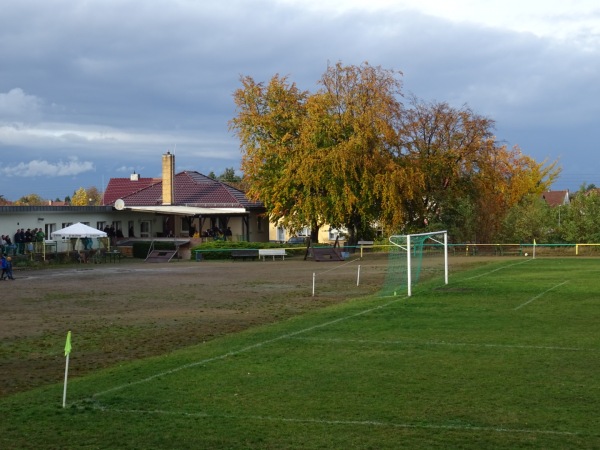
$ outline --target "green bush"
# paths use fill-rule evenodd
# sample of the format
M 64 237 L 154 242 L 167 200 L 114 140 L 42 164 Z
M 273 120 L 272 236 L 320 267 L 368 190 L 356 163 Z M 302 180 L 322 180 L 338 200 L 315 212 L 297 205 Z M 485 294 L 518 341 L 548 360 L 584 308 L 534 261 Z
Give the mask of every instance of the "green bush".
M 244 242 L 222 241 L 210 241 L 191 248 L 191 258 L 196 260 L 196 252 L 200 251 L 204 260 L 218 260 L 231 259 L 231 250 L 247 250 L 271 248 L 287 248 L 287 255 L 304 255 L 306 248 L 302 245 L 297 245 L 283 244 L 268 242 Z

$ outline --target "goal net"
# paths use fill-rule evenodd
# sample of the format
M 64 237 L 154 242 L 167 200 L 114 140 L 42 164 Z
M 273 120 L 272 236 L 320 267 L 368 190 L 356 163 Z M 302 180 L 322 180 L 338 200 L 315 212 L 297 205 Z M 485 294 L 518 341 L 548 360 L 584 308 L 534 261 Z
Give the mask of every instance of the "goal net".
M 446 231 L 435 232 L 407 235 L 394 235 L 389 237 L 389 257 L 387 271 L 382 292 L 382 296 L 402 295 L 405 291 L 408 296 L 412 296 L 412 289 L 421 277 L 429 279 L 438 278 L 443 279 L 444 284 L 448 284 L 448 248 Z

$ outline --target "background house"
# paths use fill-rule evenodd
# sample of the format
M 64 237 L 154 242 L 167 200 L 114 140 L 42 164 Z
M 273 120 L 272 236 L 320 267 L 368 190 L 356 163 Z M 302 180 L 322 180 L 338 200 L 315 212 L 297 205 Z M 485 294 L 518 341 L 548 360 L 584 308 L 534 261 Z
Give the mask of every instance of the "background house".
M 270 222 L 269 225 L 269 240 L 273 242 L 286 242 L 291 238 L 295 236 L 306 237 L 310 237 L 310 228 L 306 227 L 298 232 L 293 233 L 286 229 L 280 223 Z M 344 241 L 345 237 L 344 230 L 339 230 L 328 225 L 325 225 L 319 229 L 319 236 L 318 234 L 319 243 L 333 243 L 338 236 L 340 241 Z
M 543 200 L 544 199 L 549 206 L 554 207 L 566 205 L 570 203 L 570 196 L 568 190 L 561 190 L 559 191 L 548 191 L 541 194 Z
M 112 227 L 118 239 L 123 238 L 155 239 L 160 238 L 186 238 L 187 244 L 195 236 L 200 241 L 204 233 L 206 240 L 209 232 L 222 237 L 229 229 L 231 240 L 269 241 L 269 227 L 263 203 L 249 201 L 243 192 L 223 182 L 212 179 L 194 171 L 185 171 L 175 174 L 175 156 L 168 151 L 163 157 L 162 178 L 144 178 L 134 173 L 128 178 L 111 178 L 105 191 L 102 206 L 58 206 L 50 203 L 44 206 L 0 206 L 0 233 L 13 239 L 17 229 L 40 228 L 44 231 L 50 251 L 68 251 L 70 242 L 50 241 L 51 233 L 72 224 L 80 222 L 100 230 Z
M 97 229 L 103 229 L 112 226 L 116 229 L 122 229 L 123 223 L 123 217 L 117 214 L 112 206 L 61 206 L 46 205 L 42 206 L 0 206 L 0 234 L 9 236 L 13 241 L 17 229 L 42 229 L 46 237 L 49 252 L 60 252 L 69 250 L 69 241 L 54 241 L 50 240 L 51 233 L 75 223 L 80 222 Z M 135 220 L 153 220 L 153 214 L 138 214 Z
M 128 178 L 111 178 L 104 194 L 103 204 L 114 206 L 124 226 L 123 235 L 143 238 L 166 237 L 189 237 L 208 238 L 212 235 L 223 236 L 229 228 L 232 240 L 257 241 L 268 241 L 268 221 L 264 215 L 265 209 L 262 203 L 249 201 L 243 192 L 223 182 L 212 179 L 195 171 L 185 171 L 175 174 L 175 155 L 168 152 L 162 156 L 162 178 L 144 178 L 134 173 Z M 142 214 L 151 215 L 142 218 Z

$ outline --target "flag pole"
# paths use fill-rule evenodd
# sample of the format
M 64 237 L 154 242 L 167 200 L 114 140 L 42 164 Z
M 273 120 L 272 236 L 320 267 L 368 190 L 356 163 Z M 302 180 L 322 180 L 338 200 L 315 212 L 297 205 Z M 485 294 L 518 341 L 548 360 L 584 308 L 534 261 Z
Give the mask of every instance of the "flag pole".
M 62 405 L 64 409 L 66 406 L 67 380 L 68 378 L 69 358 L 71 349 L 71 331 L 68 331 L 65 346 L 65 353 L 66 361 L 64 381 L 63 400 L 63 401 Z
M 536 241 L 534 237 L 533 242 L 533 259 L 535 259 L 536 253 L 536 244 L 537 246 Z

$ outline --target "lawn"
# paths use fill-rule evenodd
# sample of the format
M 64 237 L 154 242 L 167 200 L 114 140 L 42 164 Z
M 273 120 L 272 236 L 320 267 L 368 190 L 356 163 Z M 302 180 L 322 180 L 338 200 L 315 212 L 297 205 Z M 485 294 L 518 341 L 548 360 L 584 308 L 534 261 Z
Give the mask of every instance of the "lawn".
M 69 380 L 66 409 L 62 409 L 62 382 L 1 398 L 0 447 L 5 448 L 145 448 L 209 449 L 214 448 L 306 449 L 489 448 L 599 448 L 600 373 L 600 290 L 597 282 L 600 265 L 599 259 L 553 258 L 501 258 L 465 271 L 452 271 L 449 286 L 441 286 L 438 279 L 415 285 L 412 297 L 369 295 L 287 317 L 275 323 L 256 326 L 163 355 L 126 362 Z

